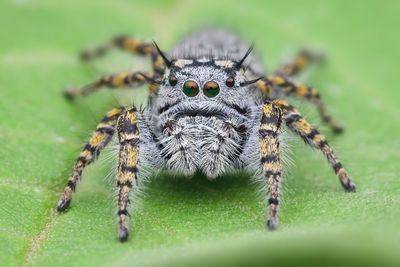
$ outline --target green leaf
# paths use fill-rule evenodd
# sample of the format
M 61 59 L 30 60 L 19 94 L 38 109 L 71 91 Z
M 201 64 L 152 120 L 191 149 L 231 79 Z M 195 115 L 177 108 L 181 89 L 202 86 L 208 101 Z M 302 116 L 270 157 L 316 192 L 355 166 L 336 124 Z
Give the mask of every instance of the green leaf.
M 399 144 L 400 117 L 398 81 L 400 6 L 396 1 L 254 1 L 250 3 L 229 1 L 84 1 L 10 0 L 0 2 L 0 82 L 0 245 L 0 265 L 73 266 L 245 265 L 257 264 L 312 265 L 399 265 L 400 216 Z M 316 66 L 306 80 L 319 89 L 333 115 L 346 125 L 345 134 L 334 136 L 321 121 L 312 105 L 290 99 L 328 138 L 357 185 L 358 193 L 348 194 L 343 191 L 334 174 L 320 153 L 313 151 L 292 135 L 289 139 L 294 167 L 290 167 L 284 183 L 279 227 L 276 232 L 265 231 L 266 206 L 260 188 L 244 173 L 228 175 L 212 182 L 199 175 L 190 180 L 162 173 L 151 179 L 144 189 L 144 195 L 132 212 L 130 240 L 123 244 L 118 242 L 115 209 L 112 151 L 105 153 L 95 165 L 88 168 L 67 212 L 59 216 L 55 211 L 56 203 L 65 185 L 75 159 L 96 124 L 109 109 L 120 104 L 145 103 L 146 87 L 135 90 L 103 90 L 93 95 L 70 102 L 61 97 L 63 88 L 68 85 L 82 85 L 103 74 L 131 70 L 149 70 L 149 61 L 120 52 L 114 52 L 103 58 L 86 64 L 77 61 L 77 53 L 82 48 L 103 42 L 116 35 L 125 33 L 147 40 L 155 39 L 165 51 L 191 30 L 209 24 L 232 28 L 250 42 L 255 40 L 256 50 L 271 71 L 300 48 L 308 46 L 326 49 L 328 58 L 325 64 Z

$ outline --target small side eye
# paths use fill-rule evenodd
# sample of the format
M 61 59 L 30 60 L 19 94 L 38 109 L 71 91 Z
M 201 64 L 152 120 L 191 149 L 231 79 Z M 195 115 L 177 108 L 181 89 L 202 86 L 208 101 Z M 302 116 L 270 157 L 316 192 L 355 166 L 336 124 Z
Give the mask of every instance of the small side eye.
M 197 83 L 191 80 L 187 81 L 186 81 L 183 86 L 183 91 L 187 96 L 192 97 L 196 96 L 199 92 L 199 87 Z
M 169 79 L 169 83 L 171 86 L 175 86 L 177 83 L 177 78 L 174 76 L 170 76 Z
M 235 82 L 233 78 L 231 77 L 229 77 L 226 81 L 226 85 L 229 87 L 233 87 Z

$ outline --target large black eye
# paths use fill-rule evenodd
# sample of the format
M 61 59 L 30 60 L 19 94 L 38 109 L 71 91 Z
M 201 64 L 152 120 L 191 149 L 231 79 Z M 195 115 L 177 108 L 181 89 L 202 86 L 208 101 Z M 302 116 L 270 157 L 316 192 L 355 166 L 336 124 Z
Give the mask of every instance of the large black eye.
M 229 77 L 226 81 L 226 85 L 229 87 L 233 87 L 235 82 L 233 78 L 231 77 Z
M 214 97 L 219 94 L 219 90 L 220 91 L 218 83 L 217 83 L 213 81 L 208 81 L 204 86 L 203 90 L 204 94 L 208 97 Z
M 177 83 L 177 78 L 174 76 L 170 76 L 169 79 L 169 83 L 171 86 L 175 86 Z
M 195 81 L 189 80 L 185 82 L 183 86 L 183 91 L 187 96 L 192 97 L 196 96 L 199 92 L 199 88 L 198 84 Z

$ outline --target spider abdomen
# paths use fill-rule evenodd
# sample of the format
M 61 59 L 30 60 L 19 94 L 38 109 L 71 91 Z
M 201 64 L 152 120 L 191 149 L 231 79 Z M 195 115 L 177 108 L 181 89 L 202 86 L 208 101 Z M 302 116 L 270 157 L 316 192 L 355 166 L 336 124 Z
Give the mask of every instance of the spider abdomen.
M 186 58 L 199 59 L 204 58 L 213 59 L 221 59 L 240 60 L 249 48 L 249 45 L 241 39 L 235 34 L 227 30 L 220 28 L 206 28 L 188 36 L 174 46 L 170 53 L 171 57 L 176 58 Z M 247 59 L 248 65 L 252 67 L 253 72 L 261 74 L 265 73 L 265 69 L 260 59 L 252 52 Z

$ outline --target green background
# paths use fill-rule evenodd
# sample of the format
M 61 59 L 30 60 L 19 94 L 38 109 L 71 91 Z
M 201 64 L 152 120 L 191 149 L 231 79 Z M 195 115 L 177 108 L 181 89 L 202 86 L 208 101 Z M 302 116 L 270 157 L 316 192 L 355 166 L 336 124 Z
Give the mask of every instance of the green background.
M 398 80 L 400 9 L 399 1 L 182 1 L 106 1 L 2 0 L 0 7 L 0 265 L 74 266 L 175 265 L 250 264 L 263 263 L 296 265 L 301 264 L 400 264 L 400 183 L 398 176 L 400 169 L 400 117 Z M 266 206 L 258 188 L 246 174 L 228 175 L 212 183 L 197 175 L 193 180 L 161 174 L 146 184 L 144 195 L 132 213 L 130 241 L 121 245 L 118 241 L 114 194 L 113 161 L 115 149 L 108 149 L 96 165 L 89 167 L 67 213 L 58 216 L 54 209 L 79 150 L 105 112 L 118 104 L 144 103 L 146 88 L 135 90 L 103 90 L 89 97 L 68 102 L 60 94 L 66 85 L 82 85 L 103 74 L 135 69 L 140 70 L 149 69 L 149 60 L 116 51 L 99 60 L 83 64 L 76 57 L 81 48 L 101 43 L 116 35 L 125 33 L 146 40 L 156 40 L 165 51 L 187 33 L 204 25 L 217 25 L 232 28 L 247 40 L 255 42 L 257 51 L 270 71 L 289 58 L 300 48 L 308 46 L 325 49 L 327 61 L 308 72 L 301 78 L 319 89 L 330 110 L 346 127 L 344 134 L 336 136 L 323 124 L 310 104 L 291 100 L 327 137 L 356 183 L 358 192 L 354 194 L 345 193 L 321 153 L 311 150 L 292 134 L 289 139 L 293 164 L 288 170 L 284 184 L 279 229 L 275 232 L 265 231 Z

